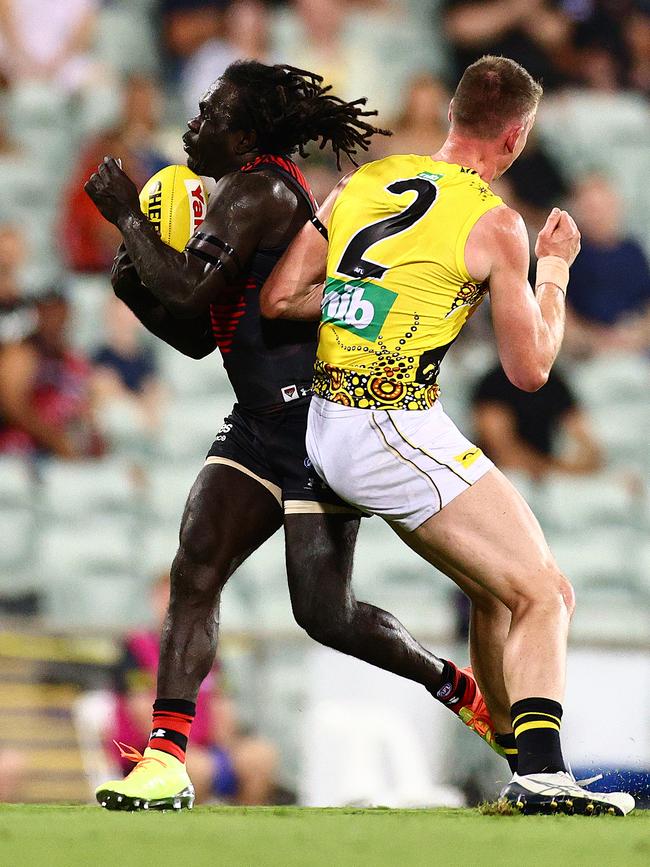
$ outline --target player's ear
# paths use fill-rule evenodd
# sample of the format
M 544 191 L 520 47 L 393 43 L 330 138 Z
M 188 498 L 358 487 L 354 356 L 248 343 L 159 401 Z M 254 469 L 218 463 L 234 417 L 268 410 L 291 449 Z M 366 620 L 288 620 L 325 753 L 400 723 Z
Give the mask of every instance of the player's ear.
M 235 143 L 235 152 L 239 155 L 244 154 L 256 149 L 257 145 L 257 134 L 255 130 L 247 131 L 238 131 Z
M 506 130 L 506 135 L 504 143 L 505 151 L 508 153 L 514 153 L 518 143 L 524 131 L 524 125 L 518 124 L 511 127 Z
M 451 124 L 452 119 L 452 115 L 453 103 L 454 102 L 453 98 L 452 98 L 449 104 L 448 111 L 448 120 Z

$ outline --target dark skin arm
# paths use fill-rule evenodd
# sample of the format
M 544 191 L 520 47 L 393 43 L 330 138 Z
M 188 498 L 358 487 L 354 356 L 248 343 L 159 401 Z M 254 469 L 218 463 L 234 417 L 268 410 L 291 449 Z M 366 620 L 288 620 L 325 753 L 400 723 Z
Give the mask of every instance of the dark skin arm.
M 141 281 L 123 245 L 121 245 L 115 258 L 111 272 L 111 279 L 115 295 L 126 304 L 146 328 L 157 337 L 183 354 L 196 359 L 205 357 L 216 348 L 208 316 L 204 314 L 194 318 L 179 319 L 171 315 Z
M 125 247 L 141 281 L 170 314 L 177 318 L 194 318 L 207 312 L 211 303 L 216 302 L 239 278 L 258 247 L 269 248 L 285 243 L 289 231 L 292 235 L 306 218 L 306 207 L 280 179 L 264 172 L 250 173 L 232 172 L 221 178 L 213 195 L 201 232 L 215 237 L 234 248 L 235 255 L 204 246 L 215 261 L 208 263 L 187 250 L 179 252 L 163 243 L 153 227 L 141 212 L 136 188 L 113 157 L 106 158 L 84 188 L 105 218 L 116 225 L 122 234 Z M 299 221 L 293 224 L 299 211 Z

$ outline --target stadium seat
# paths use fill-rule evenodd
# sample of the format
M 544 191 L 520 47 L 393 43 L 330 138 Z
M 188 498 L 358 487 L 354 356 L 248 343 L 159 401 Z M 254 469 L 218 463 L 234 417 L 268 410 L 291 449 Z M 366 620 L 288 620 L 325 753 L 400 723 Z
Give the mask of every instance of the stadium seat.
M 147 466 L 147 484 L 145 500 L 148 516 L 155 526 L 157 522 L 175 525 L 177 531 L 186 501 L 191 488 L 202 465 L 202 460 L 185 462 L 171 461 L 150 461 Z
M 169 569 L 178 547 L 178 541 L 180 520 L 164 523 L 154 520 L 144 525 L 138 532 L 138 541 L 135 561 L 137 568 L 138 574 L 152 578 Z
M 97 519 L 84 522 L 46 525 L 40 532 L 37 547 L 38 572 L 42 586 L 49 586 L 56 582 L 75 581 L 84 582 L 92 576 L 113 573 L 132 573 L 136 548 L 135 528 L 129 518 Z
M 73 346 L 90 354 L 98 347 L 99 342 L 103 340 L 103 333 L 99 324 L 103 322 L 105 317 L 105 309 L 108 299 L 112 292 L 109 280 L 107 275 L 96 276 L 92 275 L 75 275 L 69 277 L 66 284 L 71 305 L 71 318 L 69 333 Z
M 157 446 L 160 456 L 182 461 L 202 461 L 212 444 L 225 416 L 230 413 L 234 401 L 231 393 L 218 393 L 207 398 L 177 399 L 167 409 L 161 423 L 161 434 Z
M 34 490 L 31 467 L 27 460 L 19 456 L 3 455 L 0 458 L 0 507 L 24 507 L 31 507 Z
M 59 582 L 44 588 L 44 615 L 49 628 L 66 628 L 94 630 L 98 629 L 116 631 L 141 625 L 143 611 L 147 611 L 147 583 L 134 578 L 132 573 L 114 573 L 94 576 Z
M 24 573 L 32 564 L 35 522 L 32 510 L 18 506 L 0 506 L 0 588 L 18 592 L 24 579 Z
M 225 392 L 232 393 L 219 356 L 214 353 L 202 359 L 192 359 L 173 349 L 160 343 L 157 347 L 157 354 L 161 377 L 177 396 L 185 397 L 202 396 L 209 398 L 218 393 Z
M 616 466 L 643 466 L 647 459 L 647 434 L 650 429 L 650 406 L 645 398 L 629 403 L 618 402 L 613 406 L 604 406 L 593 408 L 591 414 L 594 431 L 599 442 L 604 446 L 609 462 Z
M 650 135 L 650 120 L 643 95 L 631 91 L 608 94 L 592 90 L 578 90 L 543 99 L 538 115 L 538 130 L 549 150 L 563 167 L 571 179 L 595 170 L 605 172 L 622 192 L 626 205 L 628 226 L 650 253 L 648 210 L 639 203 L 647 194 L 645 180 L 649 168 L 647 142 Z M 604 155 L 617 152 L 617 159 L 613 162 Z M 642 219 L 634 221 L 633 214 L 638 214 Z M 570 128 L 571 136 L 565 135 Z
M 630 403 L 645 398 L 650 387 L 650 361 L 637 354 L 617 354 L 609 353 L 605 356 L 601 356 L 575 365 L 569 372 L 571 385 L 586 404 L 587 408 L 605 406 L 611 409 L 613 403 Z
M 611 587 L 585 588 L 582 592 L 578 592 L 576 610 L 571 627 L 570 636 L 573 641 L 588 644 L 603 645 L 612 644 L 620 648 L 633 643 L 645 647 L 650 630 L 650 609 L 648 605 L 648 594 L 639 592 L 627 587 Z
M 159 61 L 148 6 L 143 0 L 128 3 L 123 0 L 103 6 L 99 16 L 95 41 L 94 54 L 106 67 L 111 68 L 122 74 L 146 72 L 153 73 L 157 72 Z
M 231 582 L 255 627 L 262 630 L 282 632 L 297 630 L 292 613 L 287 584 L 285 560 L 284 532 L 280 529 L 243 563 L 232 578 Z
M 640 506 L 639 499 L 624 480 L 610 474 L 600 473 L 593 476 L 581 477 L 554 475 L 547 478 L 538 490 L 539 517 L 545 527 L 573 531 L 596 524 L 633 524 L 638 518 Z
M 578 593 L 584 589 L 588 590 L 603 589 L 628 590 L 635 593 L 639 590 L 638 567 L 637 560 L 629 552 L 638 552 L 645 535 L 626 527 L 604 526 L 595 525 L 589 528 L 560 535 L 550 534 L 548 540 L 552 551 L 560 567 L 574 585 Z
M 636 554 L 638 580 L 642 590 L 650 602 L 650 539 L 647 535 L 642 541 Z
M 52 459 L 45 464 L 42 470 L 42 480 L 40 509 L 44 518 L 60 522 L 85 519 L 93 515 L 111 515 L 120 514 L 130 516 L 138 513 L 141 494 L 132 468 L 119 457 L 75 462 L 68 462 Z

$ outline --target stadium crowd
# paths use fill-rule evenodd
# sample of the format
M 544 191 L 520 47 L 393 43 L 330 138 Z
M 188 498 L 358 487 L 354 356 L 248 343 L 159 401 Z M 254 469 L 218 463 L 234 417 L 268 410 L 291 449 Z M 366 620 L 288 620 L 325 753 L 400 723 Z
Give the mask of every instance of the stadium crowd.
M 7 610 L 44 617 L 46 625 L 121 630 L 147 619 L 147 584 L 172 557 L 182 503 L 202 458 L 231 403 L 229 387 L 217 358 L 192 363 L 151 338 L 111 292 L 108 273 L 120 236 L 95 210 L 81 187 L 105 153 L 117 155 L 138 186 L 165 164 L 184 162 L 180 136 L 203 91 L 235 59 L 246 57 L 318 71 L 344 98 L 366 97 L 393 138 L 378 140 L 364 160 L 397 152 L 430 153 L 444 140 L 449 96 L 463 67 L 485 53 L 505 54 L 521 62 L 546 88 L 536 133 L 521 159 L 493 189 L 523 214 L 533 242 L 552 205 L 568 207 L 582 229 L 582 250 L 571 272 L 566 340 L 555 377 L 537 394 L 516 393 L 496 367 L 486 303 L 442 368 L 442 400 L 450 413 L 518 483 L 544 525 L 560 563 L 584 596 L 587 614 L 576 624 L 584 638 L 643 639 L 647 623 L 630 616 L 650 594 L 648 457 L 650 344 L 650 6 L 646 0 L 231 0 L 0 0 L 0 457 L 0 601 Z M 261 622 L 253 597 L 274 592 L 255 574 L 269 567 L 255 566 L 224 616 L 225 628 L 249 630 L 288 624 L 290 611 Z M 316 149 L 302 167 L 321 201 L 341 176 L 332 158 Z M 390 583 L 375 554 L 378 587 Z M 414 582 L 434 581 L 425 566 Z M 277 559 L 276 584 L 282 584 L 282 561 Z

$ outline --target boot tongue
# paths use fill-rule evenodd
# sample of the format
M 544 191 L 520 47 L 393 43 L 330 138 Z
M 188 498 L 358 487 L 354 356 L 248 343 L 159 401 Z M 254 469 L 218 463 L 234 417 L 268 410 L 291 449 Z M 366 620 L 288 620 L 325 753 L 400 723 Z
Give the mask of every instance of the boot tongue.
M 184 768 L 184 764 L 180 762 L 177 758 L 163 751 L 147 747 L 144 751 L 143 758 L 148 759 L 154 759 L 159 762 L 170 768 L 180 767 Z

